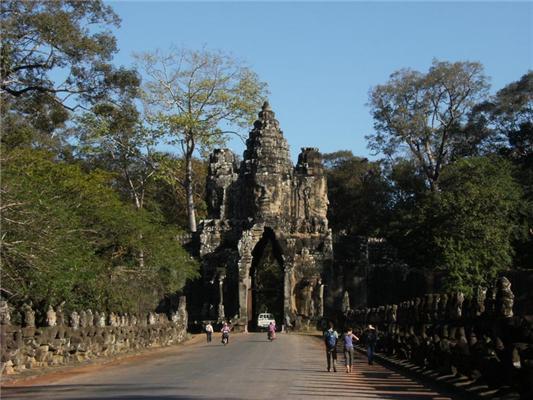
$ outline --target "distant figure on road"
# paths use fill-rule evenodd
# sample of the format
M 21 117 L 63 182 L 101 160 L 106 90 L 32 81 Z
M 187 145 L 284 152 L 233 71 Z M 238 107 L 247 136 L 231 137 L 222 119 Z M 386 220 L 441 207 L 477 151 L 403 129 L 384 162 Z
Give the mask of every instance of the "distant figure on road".
M 374 353 L 377 340 L 377 334 L 375 329 L 372 325 L 368 325 L 367 332 L 366 330 L 365 336 L 365 340 L 367 348 L 368 365 L 372 365 L 373 363 Z
M 210 343 L 212 340 L 213 327 L 210 322 L 208 322 L 205 328 L 205 330 L 207 338 L 207 343 Z
M 272 341 L 274 339 L 275 339 L 276 326 L 274 322 L 270 322 L 268 328 L 268 339 Z
M 288 333 L 289 333 L 290 329 L 292 328 L 291 319 L 289 315 L 286 315 L 285 318 L 285 332 Z
M 222 336 L 222 343 L 225 344 L 229 343 L 229 333 L 230 335 L 231 328 L 225 321 L 221 330 Z
M 353 341 L 358 341 L 359 339 L 353 332 L 352 328 L 349 327 L 344 335 L 344 355 L 345 359 L 346 373 L 350 373 L 352 369 L 352 365 L 354 356 L 354 352 Z
M 336 347 L 338 339 L 338 333 L 334 329 L 334 324 L 330 321 L 328 330 L 324 332 L 324 336 L 326 349 L 327 367 L 327 371 L 330 372 L 332 366 L 334 372 L 337 372 L 336 367 L 337 354 Z

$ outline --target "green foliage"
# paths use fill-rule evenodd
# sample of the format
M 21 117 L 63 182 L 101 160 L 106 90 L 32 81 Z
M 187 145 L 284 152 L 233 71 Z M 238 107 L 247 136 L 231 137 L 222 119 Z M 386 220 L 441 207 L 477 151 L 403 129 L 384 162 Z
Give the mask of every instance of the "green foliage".
M 158 154 L 157 161 L 158 168 L 152 182 L 148 185 L 145 203 L 147 208 L 157 208 L 169 224 L 174 224 L 185 230 L 188 230 L 187 199 L 184 169 L 185 160 L 169 154 Z M 201 220 L 207 218 L 206 189 L 206 182 L 208 171 L 208 160 L 199 158 L 192 158 L 193 184 L 193 189 L 196 217 Z
M 10 109 L 26 117 L 30 124 L 40 130 L 49 131 L 65 122 L 68 117 L 66 110 L 74 110 L 85 104 L 100 100 L 106 97 L 110 89 L 133 87 L 139 85 L 138 77 L 135 72 L 121 68 L 115 68 L 110 63 L 113 54 L 117 51 L 115 37 L 105 28 L 119 25 L 119 19 L 112 9 L 101 1 L 68 1 L 64 0 L 44 1 L 29 1 L 7 0 L 0 3 L 0 33 L 2 37 L 0 53 L 0 90 L 2 102 L 10 102 Z
M 388 173 L 391 190 L 390 218 L 388 224 L 384 230 L 384 235 L 393 246 L 398 249 L 399 256 L 411 267 L 419 269 L 435 269 L 435 261 L 437 254 L 434 238 L 439 225 L 438 216 L 435 212 L 436 195 L 427 189 L 424 176 L 412 161 L 406 160 L 397 160 Z
M 516 167 L 513 175 L 523 188 L 524 194 L 524 203 L 520 211 L 520 228 L 514 244 L 516 251 L 514 266 L 524 268 L 533 268 L 533 129 L 533 72 L 529 71 L 517 81 L 509 84 L 500 90 L 490 99 L 476 106 L 470 118 L 470 124 L 487 132 L 487 137 L 481 146 L 483 152 L 500 154 L 511 160 Z
M 486 98 L 488 86 L 487 78 L 483 73 L 483 65 L 473 62 L 460 62 L 450 63 L 435 60 L 427 73 L 404 69 L 393 73 L 387 83 L 375 87 L 371 90 L 369 103 L 374 119 L 375 134 L 367 136 L 370 148 L 377 153 L 382 153 L 389 157 L 398 156 L 409 156 L 424 175 L 430 188 L 434 190 L 438 190 L 438 180 L 442 168 L 452 160 L 457 147 L 464 147 L 465 143 L 472 139 L 467 136 L 464 127 L 469 113 L 476 103 Z
M 371 162 L 364 158 L 356 157 L 349 151 L 341 151 L 322 155 L 326 169 L 328 182 L 329 213 L 328 217 L 330 224 L 335 231 L 358 235 L 374 236 L 381 234 L 381 229 L 385 226 L 388 214 L 389 192 L 388 184 L 382 175 L 379 163 Z M 347 203 L 351 206 L 346 207 Z
M 178 231 L 163 225 L 157 216 L 148 212 L 140 213 L 131 206 L 123 203 L 109 185 L 110 175 L 104 171 L 83 172 L 79 165 L 57 162 L 49 153 L 31 150 L 15 150 L 4 155 L 2 162 L 2 289 L 10 295 L 10 301 L 17 302 L 29 299 L 38 305 L 53 304 L 66 300 L 70 307 L 88 307 L 130 311 L 143 311 L 157 302 L 164 294 L 173 292 L 182 287 L 187 279 L 196 276 L 196 265 L 175 240 Z M 144 269 L 138 266 L 137 255 L 141 247 L 146 255 Z M 143 241 L 139 240 L 139 231 L 143 236 Z
M 460 288 L 466 291 L 478 284 L 485 284 L 495 278 L 499 271 L 509 269 L 512 265 L 513 250 L 512 242 L 517 226 L 517 213 L 521 205 L 521 189 L 513 179 L 511 163 L 495 157 L 482 157 L 478 158 L 467 158 L 447 167 L 443 172 L 441 180 L 442 191 L 438 196 L 438 203 L 435 212 L 439 217 L 439 224 L 435 231 L 435 242 L 441 253 L 439 261 L 440 267 L 447 271 L 447 282 L 450 287 Z

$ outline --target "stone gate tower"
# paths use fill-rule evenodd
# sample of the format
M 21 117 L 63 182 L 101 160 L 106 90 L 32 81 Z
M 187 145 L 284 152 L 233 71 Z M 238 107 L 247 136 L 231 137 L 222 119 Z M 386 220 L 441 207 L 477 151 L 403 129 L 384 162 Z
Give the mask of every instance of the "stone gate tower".
M 274 312 L 279 323 L 304 323 L 322 317 L 324 310 L 324 272 L 332 260 L 332 238 L 327 219 L 327 185 L 320 154 L 316 148 L 303 148 L 295 168 L 290 160 L 289 148 L 273 112 L 266 101 L 247 140 L 243 160 L 238 166 L 235 155 L 228 149 L 217 149 L 210 155 L 207 189 L 209 219 L 201 222 L 199 231 L 205 299 L 202 313 L 204 318 L 233 319 L 240 325 L 251 323 L 261 311 Z M 272 253 L 271 259 L 279 271 L 279 281 L 260 278 L 265 263 L 260 260 L 266 257 L 266 247 Z M 276 310 L 260 310 L 258 303 L 262 294 L 281 299 Z

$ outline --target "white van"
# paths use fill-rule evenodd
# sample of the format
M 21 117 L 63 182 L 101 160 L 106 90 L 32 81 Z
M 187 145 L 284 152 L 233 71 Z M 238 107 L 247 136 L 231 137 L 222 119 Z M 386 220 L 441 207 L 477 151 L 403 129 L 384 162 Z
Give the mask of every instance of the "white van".
M 257 323 L 257 327 L 260 328 L 268 328 L 268 327 L 271 321 L 275 324 L 275 319 L 272 313 L 260 313 L 258 316 Z

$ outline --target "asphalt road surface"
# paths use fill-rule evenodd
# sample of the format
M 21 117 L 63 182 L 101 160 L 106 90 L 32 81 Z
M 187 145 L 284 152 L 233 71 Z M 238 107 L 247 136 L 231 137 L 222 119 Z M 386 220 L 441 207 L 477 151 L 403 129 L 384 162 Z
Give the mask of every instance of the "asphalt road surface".
M 115 365 L 82 368 L 80 372 L 63 374 L 28 382 L 22 386 L 2 388 L 1 399 L 116 399 L 149 400 L 204 399 L 322 399 L 334 398 L 345 399 L 429 399 L 438 400 L 451 399 L 450 395 L 442 395 L 430 388 L 377 364 L 369 366 L 360 355 L 356 355 L 354 371 L 350 374 L 345 373 L 343 365 L 338 365 L 338 373 L 326 372 L 325 357 L 322 341 L 310 336 L 291 334 L 279 334 L 274 342 L 267 341 L 266 333 L 232 335 L 227 346 L 221 345 L 219 336 L 215 335 L 213 342 L 209 344 L 202 342 L 185 346 L 177 346 L 148 356 L 133 358 Z M 343 363 L 343 356 L 339 354 L 339 362 Z

